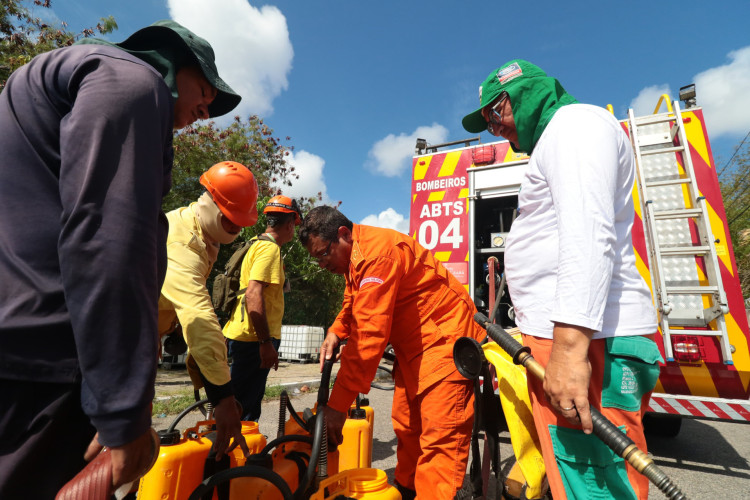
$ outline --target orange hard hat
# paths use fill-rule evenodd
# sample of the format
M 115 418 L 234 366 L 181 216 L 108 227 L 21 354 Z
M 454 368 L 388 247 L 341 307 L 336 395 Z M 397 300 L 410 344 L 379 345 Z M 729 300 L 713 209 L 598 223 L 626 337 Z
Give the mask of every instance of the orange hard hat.
M 300 210 L 296 201 L 292 198 L 282 195 L 278 195 L 271 198 L 266 205 L 263 211 L 264 215 L 271 212 L 294 213 L 295 215 L 295 225 L 299 225 L 301 222 Z
M 234 224 L 244 227 L 251 226 L 256 223 L 258 216 L 256 204 L 258 192 L 258 187 L 254 176 L 248 168 L 238 162 L 224 161 L 214 165 L 200 177 L 200 182 L 207 190 L 222 213 Z

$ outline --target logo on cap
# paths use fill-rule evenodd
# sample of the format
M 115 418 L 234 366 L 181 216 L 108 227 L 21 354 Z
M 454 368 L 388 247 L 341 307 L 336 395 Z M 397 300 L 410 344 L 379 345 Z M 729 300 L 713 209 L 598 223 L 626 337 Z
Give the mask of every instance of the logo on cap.
M 504 84 L 520 76 L 522 76 L 523 72 L 519 64 L 517 63 L 513 63 L 508 66 L 498 71 L 496 76 L 500 84 Z

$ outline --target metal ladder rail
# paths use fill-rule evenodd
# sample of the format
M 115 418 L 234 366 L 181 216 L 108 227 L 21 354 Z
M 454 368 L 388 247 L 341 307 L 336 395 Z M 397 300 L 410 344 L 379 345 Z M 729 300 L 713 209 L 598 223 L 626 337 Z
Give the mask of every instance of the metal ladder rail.
M 649 196 L 648 191 L 639 141 L 639 134 L 633 110 L 629 108 L 628 117 L 631 143 L 636 159 L 636 170 L 638 178 L 638 188 L 643 217 L 645 224 L 645 235 L 647 250 L 649 254 L 650 270 L 655 306 L 659 312 L 660 324 L 664 341 L 665 354 L 668 359 L 673 358 L 672 346 L 669 335 L 668 320 L 668 314 L 669 308 L 667 298 L 664 294 L 667 286 L 660 267 L 654 264 L 659 261 L 659 241 L 655 233 L 655 221 L 652 201 Z
M 649 255 L 652 260 L 652 281 L 660 312 L 665 351 L 668 360 L 673 360 L 671 334 L 710 336 L 719 336 L 724 364 L 732 364 L 731 347 L 729 343 L 724 315 L 728 311 L 725 292 L 723 288 L 713 236 L 710 227 L 705 199 L 699 194 L 686 134 L 679 108 L 679 102 L 675 102 L 673 115 L 647 117 L 636 121 L 631 109 L 629 113 L 629 122 L 631 130 L 631 139 L 636 157 L 639 180 L 639 189 L 645 214 Z M 671 312 L 671 295 L 712 296 L 713 307 L 704 310 L 704 318 L 707 325 L 710 320 L 716 320 L 717 330 L 701 330 L 691 329 L 671 330 L 669 322 L 669 312 Z M 667 286 L 663 270 L 661 268 L 661 256 L 703 256 L 709 286 L 685 287 Z M 702 245 L 696 246 L 661 248 L 656 229 L 656 221 L 673 218 L 694 219 Z M 647 182 L 643 166 L 643 156 L 649 154 L 682 153 L 683 165 L 687 177 L 662 181 Z M 684 184 L 688 190 L 692 207 L 677 210 L 655 211 L 647 188 L 677 184 Z M 642 152 L 640 145 L 638 126 L 671 122 L 675 125 L 670 129 L 670 137 L 673 143 L 678 138 L 679 146 L 670 147 Z M 706 311 L 712 314 L 710 318 L 705 318 Z
M 691 181 L 687 186 L 689 190 L 693 207 L 700 208 L 701 216 L 696 219 L 696 226 L 702 242 L 701 249 L 707 247 L 708 252 L 703 255 L 707 278 L 710 285 L 716 285 L 717 289 L 713 294 L 713 312 L 719 334 L 723 360 L 726 365 L 733 365 L 731 344 L 729 342 L 725 316 L 729 312 L 727 296 L 723 284 L 713 232 L 711 228 L 708 208 L 706 199 L 699 192 L 685 127 L 679 105 L 679 101 L 675 101 L 673 106 L 676 118 L 675 125 L 678 129 L 679 141 L 684 150 L 683 157 L 684 164 L 683 166 Z

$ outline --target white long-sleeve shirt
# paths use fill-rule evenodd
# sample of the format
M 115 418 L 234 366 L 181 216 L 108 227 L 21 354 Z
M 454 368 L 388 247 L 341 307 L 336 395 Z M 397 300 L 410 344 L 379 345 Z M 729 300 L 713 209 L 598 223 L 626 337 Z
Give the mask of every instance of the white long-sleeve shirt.
M 524 334 L 551 339 L 555 321 L 595 330 L 594 338 L 651 334 L 657 329 L 655 312 L 648 286 L 637 270 L 631 237 L 634 214 L 632 192 L 635 175 L 635 164 L 630 141 L 615 118 L 604 109 L 584 104 L 572 104 L 557 111 L 534 148 L 519 194 L 519 214 L 506 241 L 505 268 L 510 294 L 515 308 L 517 324 Z

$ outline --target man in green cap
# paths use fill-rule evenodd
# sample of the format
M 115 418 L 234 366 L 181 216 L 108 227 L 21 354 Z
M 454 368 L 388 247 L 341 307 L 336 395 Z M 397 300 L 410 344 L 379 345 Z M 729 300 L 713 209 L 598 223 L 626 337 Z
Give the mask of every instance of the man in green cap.
M 536 429 L 539 435 L 552 494 L 556 500 L 568 498 L 648 498 L 648 481 L 592 435 L 591 404 L 625 432 L 645 452 L 646 447 L 641 418 L 658 376 L 660 354 L 653 337 L 657 327 L 649 289 L 637 270 L 631 240 L 634 211 L 632 193 L 635 174 L 634 156 L 629 139 L 613 115 L 600 107 L 578 103 L 559 82 L 528 61 L 516 59 L 491 72 L 480 88 L 480 107 L 462 119 L 464 128 L 474 134 L 485 130 L 508 139 L 515 150 L 530 153 L 529 164 L 520 188 L 518 213 L 506 242 L 505 269 L 518 325 L 535 358 L 547 367 L 544 382 L 528 377 Z
M 0 417 L 0 498 L 50 498 L 105 446 L 110 450 L 112 488 L 129 483 L 146 472 L 158 447 L 151 442 L 151 410 L 159 345 L 157 330 L 157 303 L 166 268 L 167 221 L 161 210 L 162 199 L 171 186 L 173 131 L 201 119 L 223 115 L 237 106 L 241 98 L 219 77 L 210 44 L 174 21 L 159 21 L 118 44 L 92 39 L 40 55 L 11 75 L 0 97 L 0 280 L 0 391 L 3 395 L 3 411 Z M 232 438 L 246 450 L 236 405 L 225 404 L 230 424 L 219 432 L 218 451 L 224 454 Z

